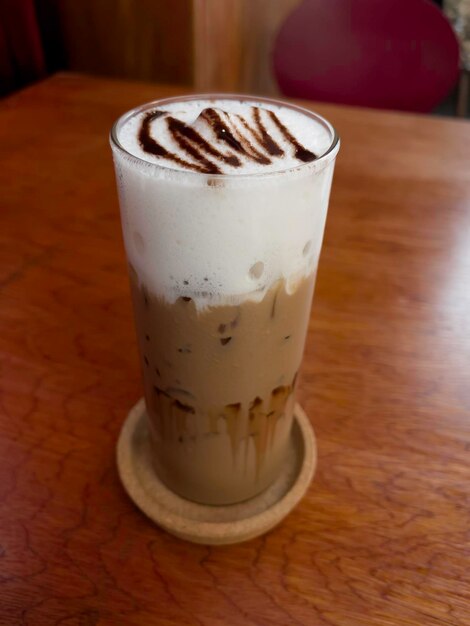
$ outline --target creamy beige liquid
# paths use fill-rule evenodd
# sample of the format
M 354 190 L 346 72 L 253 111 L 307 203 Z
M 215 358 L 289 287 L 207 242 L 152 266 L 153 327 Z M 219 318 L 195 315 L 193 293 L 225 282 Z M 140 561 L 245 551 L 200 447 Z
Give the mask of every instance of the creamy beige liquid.
M 189 295 L 170 304 L 152 294 L 131 268 L 130 276 L 151 432 L 156 470 L 163 481 L 175 492 L 189 499 L 211 504 L 231 503 L 250 498 L 269 486 L 282 471 L 292 424 L 295 384 L 303 352 L 315 275 L 301 279 L 289 295 L 284 281 L 275 282 L 260 302 L 247 300 L 238 305 L 216 306 L 198 310 Z

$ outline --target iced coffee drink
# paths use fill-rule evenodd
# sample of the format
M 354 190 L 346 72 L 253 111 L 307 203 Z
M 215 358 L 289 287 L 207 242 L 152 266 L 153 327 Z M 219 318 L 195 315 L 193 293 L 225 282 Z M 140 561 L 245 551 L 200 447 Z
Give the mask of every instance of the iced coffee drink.
M 331 126 L 323 119 L 303 109 L 267 100 L 230 97 L 193 97 L 152 102 L 123 116 L 113 128 L 112 142 L 144 383 L 146 404 L 155 470 L 168 487 L 185 498 L 207 504 L 227 504 L 249 499 L 269 486 L 282 473 L 292 425 L 296 383 L 303 353 L 338 141 Z

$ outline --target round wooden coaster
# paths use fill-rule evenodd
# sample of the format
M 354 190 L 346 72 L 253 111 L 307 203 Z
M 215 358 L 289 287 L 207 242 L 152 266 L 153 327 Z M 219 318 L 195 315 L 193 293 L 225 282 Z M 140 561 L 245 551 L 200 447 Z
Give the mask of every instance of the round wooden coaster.
M 130 498 L 150 519 L 170 533 L 188 541 L 210 545 L 218 545 L 242 542 L 263 534 L 273 528 L 295 507 L 307 491 L 315 470 L 317 456 L 314 432 L 309 419 L 297 403 L 286 466 L 278 480 L 262 493 L 247 501 L 231 505 L 213 506 L 198 504 L 179 497 L 165 486 L 159 479 L 152 466 L 144 400 L 140 399 L 130 412 L 122 428 L 117 446 L 117 462 L 120 478 Z

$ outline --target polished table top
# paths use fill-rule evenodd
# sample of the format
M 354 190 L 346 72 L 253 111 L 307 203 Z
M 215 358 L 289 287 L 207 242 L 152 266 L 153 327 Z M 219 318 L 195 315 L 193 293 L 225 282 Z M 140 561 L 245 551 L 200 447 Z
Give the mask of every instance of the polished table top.
M 267 536 L 237 546 L 214 548 L 187 544 L 162 532 L 134 507 L 119 483 L 115 462 L 115 444 L 124 416 L 142 392 L 110 151 L 107 134 L 116 116 L 143 101 L 178 93 L 171 87 L 60 75 L 0 102 L 0 355 L 0 625 L 164 625 L 453 626 L 470 623 L 469 548 L 470 431 L 470 124 L 461 121 L 322 105 L 315 108 L 335 124 L 342 138 L 300 386 L 300 399 L 315 426 L 319 447 L 319 467 L 307 496 L 289 517 Z

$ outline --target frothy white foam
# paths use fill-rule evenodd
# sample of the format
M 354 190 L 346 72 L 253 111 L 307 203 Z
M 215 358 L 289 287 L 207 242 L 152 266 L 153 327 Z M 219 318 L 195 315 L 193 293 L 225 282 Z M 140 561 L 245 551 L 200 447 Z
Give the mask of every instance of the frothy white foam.
M 318 156 L 323 155 L 330 147 L 332 138 L 328 129 L 314 119 L 294 109 L 273 104 L 224 99 L 220 100 L 193 100 L 162 105 L 154 108 L 163 114 L 153 119 L 150 125 L 150 134 L 167 150 L 193 165 L 198 163 L 197 159 L 188 154 L 174 138 L 168 127 L 168 118 L 173 117 L 196 130 L 205 140 L 223 154 L 236 154 L 242 163 L 238 168 L 223 162 L 217 162 L 221 172 L 235 175 L 279 171 L 299 166 L 300 162 L 296 155 L 295 149 L 269 114 L 271 110 L 290 134 L 300 142 L 304 148 Z M 143 149 L 139 141 L 139 131 L 147 111 L 130 117 L 119 130 L 119 140 L 124 149 L 141 159 L 174 169 L 189 169 L 162 156 L 154 156 Z M 230 145 L 218 137 L 201 113 L 208 109 L 215 109 L 220 118 L 237 136 L 242 138 L 261 153 L 269 157 L 269 163 L 260 163 L 236 151 L 230 149 Z M 283 151 L 282 156 L 273 156 L 258 146 L 256 138 L 260 134 L 253 114 L 257 108 L 259 112 L 259 120 L 267 133 Z M 247 126 L 256 131 L 255 136 Z
M 113 146 L 120 198 L 124 240 L 129 261 L 143 282 L 153 293 L 171 302 L 182 296 L 191 296 L 199 308 L 220 304 L 239 302 L 247 298 L 259 301 L 275 280 L 284 278 L 293 290 L 297 280 L 315 270 L 321 247 L 334 163 L 334 151 L 326 158 L 283 173 L 274 175 L 241 177 L 237 175 L 220 177 L 155 166 L 155 160 L 142 153 L 135 138 L 140 116 L 133 116 L 119 131 L 119 142 L 130 154 Z M 297 111 L 278 107 L 277 111 L 284 123 L 289 115 L 294 122 L 289 127 L 307 148 L 320 152 L 327 150 L 332 140 L 325 127 Z M 207 100 L 171 104 L 173 115 L 190 120 L 207 106 Z M 222 100 L 210 105 L 225 110 L 238 110 L 246 105 L 237 101 Z M 253 173 L 251 162 L 242 173 Z

